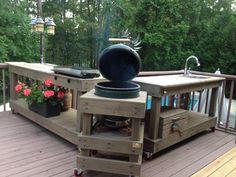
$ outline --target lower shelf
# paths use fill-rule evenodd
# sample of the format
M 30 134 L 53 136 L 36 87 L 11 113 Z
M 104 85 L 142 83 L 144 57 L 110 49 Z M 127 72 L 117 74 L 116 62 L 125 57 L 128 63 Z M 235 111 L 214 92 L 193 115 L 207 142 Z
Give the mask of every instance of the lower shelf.
M 10 102 L 11 109 L 18 113 L 22 115 L 43 127 L 56 134 L 70 142 L 77 145 L 78 143 L 78 133 L 76 130 L 76 123 L 77 111 L 74 109 L 69 109 L 69 110 L 65 112 L 60 112 L 62 113 L 58 116 L 53 117 L 49 118 L 42 117 L 42 116 L 28 109 L 28 106 L 24 100 L 20 99 L 16 100 Z
M 120 174 L 134 176 L 140 176 L 141 166 L 141 158 L 138 163 L 125 161 L 120 160 L 108 159 L 100 158 L 96 157 L 84 156 L 78 155 L 77 158 L 77 165 L 82 171 L 87 170 L 91 170 L 104 172 Z
M 211 128 L 215 126 L 216 124 L 216 117 L 209 117 L 205 114 L 203 114 L 195 112 L 190 112 L 189 117 L 188 124 L 188 128 L 184 130 L 183 131 L 181 137 L 178 133 L 174 133 L 165 138 L 161 139 L 154 139 L 156 140 L 151 139 L 146 136 L 144 139 L 144 151 L 147 152 L 154 154 L 155 153 L 168 147 L 186 139 L 192 136 Z
M 140 129 L 141 131 L 140 136 L 141 134 L 140 140 L 138 141 L 131 140 L 131 136 L 116 136 L 118 135 L 114 133 L 116 131 L 112 131 L 105 133 L 97 133 L 89 135 L 83 135 L 81 132 L 78 136 L 78 140 L 79 144 L 78 145 L 80 148 L 98 150 L 110 152 L 114 152 L 128 154 L 132 154 L 137 155 L 142 154 L 143 146 L 144 125 L 142 124 Z

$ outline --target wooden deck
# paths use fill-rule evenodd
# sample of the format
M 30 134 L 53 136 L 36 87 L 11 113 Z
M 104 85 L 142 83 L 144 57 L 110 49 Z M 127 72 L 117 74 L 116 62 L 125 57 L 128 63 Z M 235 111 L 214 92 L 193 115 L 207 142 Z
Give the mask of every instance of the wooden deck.
M 47 177 L 51 176 L 60 177 L 68 177 L 73 176 L 73 170 L 75 165 L 77 150 L 76 146 L 51 133 L 25 118 L 16 114 L 11 114 L 11 112 L 0 112 L 0 177 L 15 177 L 13 176 L 22 177 Z M 217 130 L 215 133 L 209 132 L 205 132 L 179 144 L 165 150 L 155 155 L 152 160 L 145 161 L 142 166 L 142 177 L 167 177 L 171 176 L 176 177 L 185 177 L 190 176 L 234 147 L 235 147 L 235 135 L 228 134 Z M 83 177 L 125 177 L 122 175 L 106 174 L 104 173 L 90 171 L 85 173 Z
M 190 177 L 199 177 L 197 176 L 206 177 L 215 177 L 220 176 L 235 177 L 236 175 L 236 147 L 235 147 L 229 151 L 215 160 L 205 167 Z

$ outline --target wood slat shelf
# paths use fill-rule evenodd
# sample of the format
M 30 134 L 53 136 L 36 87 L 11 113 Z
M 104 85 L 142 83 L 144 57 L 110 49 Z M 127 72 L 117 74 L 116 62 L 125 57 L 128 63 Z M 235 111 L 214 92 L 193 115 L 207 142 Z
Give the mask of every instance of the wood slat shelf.
M 141 154 L 143 149 L 143 137 L 144 137 L 142 133 L 139 141 L 132 140 L 132 136 L 123 136 L 119 132 L 119 136 L 115 131 L 108 131 L 110 132 L 101 133 L 97 133 L 89 135 L 82 135 L 82 133 L 79 134 L 78 141 L 79 146 L 82 148 L 97 150 L 105 150 L 108 152 L 114 152 L 128 154 Z M 142 123 L 140 132 L 144 132 L 144 125 Z
M 145 137 L 144 142 L 144 151 L 151 152 L 157 152 L 168 147 L 186 139 L 203 131 L 215 126 L 216 124 L 216 117 L 209 117 L 208 115 L 200 113 L 194 112 L 189 112 L 188 124 L 188 128 L 183 130 L 181 134 L 183 134 L 181 136 L 176 132 L 169 135 L 168 137 L 164 138 L 159 138 L 154 140 L 150 138 L 149 139 L 147 134 Z
M 85 94 L 80 97 L 78 108 L 79 108 L 80 117 L 80 121 L 82 125 L 82 130 L 79 136 L 79 142 L 78 144 L 81 149 L 79 154 L 77 157 L 77 165 L 82 171 L 87 170 L 93 170 L 98 171 L 115 173 L 128 175 L 135 176 L 140 176 L 141 169 L 142 155 L 143 149 L 144 127 L 143 120 L 145 115 L 146 105 L 147 93 L 141 91 L 139 96 L 137 98 L 127 99 L 116 99 L 101 97 L 94 94 L 94 89 Z M 104 115 L 109 116 L 120 116 L 124 117 L 129 118 L 131 122 L 130 129 L 131 129 L 130 136 L 125 135 L 120 132 L 111 129 L 109 132 L 104 132 L 100 133 L 93 130 L 93 116 L 100 115 L 102 120 Z M 92 153 L 95 149 L 100 153 L 106 154 L 103 157 L 97 156 Z M 119 153 L 120 157 L 124 156 L 129 158 L 126 160 L 121 160 L 113 155 Z
M 131 162 L 119 160 L 109 159 L 100 158 L 96 157 L 91 157 L 78 155 L 77 162 L 78 163 L 82 166 L 84 170 L 93 170 L 102 172 L 115 173 L 133 176 L 138 176 L 140 175 L 141 157 L 138 162 Z
M 133 80 L 141 85 L 141 90 L 146 91 L 151 98 L 151 106 L 150 113 L 146 115 L 145 122 L 146 123 L 145 128 L 146 134 L 144 142 L 144 149 L 148 155 L 152 155 L 161 150 L 181 141 L 190 137 L 207 129 L 212 128 L 216 125 L 216 116 L 215 118 L 218 90 L 218 89 L 222 84 L 225 78 L 215 77 L 207 77 L 195 75 L 189 75 L 188 77 L 183 75 L 168 75 L 164 76 L 138 77 Z M 178 116 L 176 112 L 169 122 L 163 122 L 163 117 L 161 117 L 162 111 L 161 109 L 162 105 L 162 97 L 166 98 L 166 96 L 169 96 L 169 102 L 172 97 L 177 99 L 176 105 L 169 103 L 167 104 L 171 109 L 176 108 L 185 108 L 182 106 L 188 106 L 184 109 L 188 109 L 189 101 L 188 97 L 191 92 L 204 90 L 205 89 L 212 89 L 209 102 L 209 118 L 203 114 L 195 114 L 190 112 L 190 115 L 187 121 L 185 116 Z M 186 101 L 181 103 L 181 96 L 181 95 L 185 97 L 182 101 Z M 179 131 L 179 133 L 172 133 L 172 131 Z M 170 123 L 168 125 L 165 123 Z
M 28 109 L 28 106 L 26 102 L 22 99 L 17 99 L 19 100 L 12 100 L 10 101 L 11 105 L 11 107 L 15 112 L 20 114 L 22 115 L 43 127 L 67 140 L 72 143 L 77 145 L 78 141 L 78 133 L 76 130 L 76 125 L 77 111 L 74 109 L 69 109 L 69 110 L 65 112 L 60 112 L 62 113 L 58 116 L 53 117 L 49 118 L 46 118 Z

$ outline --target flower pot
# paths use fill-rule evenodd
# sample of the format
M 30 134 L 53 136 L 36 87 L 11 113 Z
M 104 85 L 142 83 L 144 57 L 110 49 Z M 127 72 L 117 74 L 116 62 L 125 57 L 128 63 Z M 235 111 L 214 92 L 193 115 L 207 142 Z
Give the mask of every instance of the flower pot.
M 70 92 L 66 92 L 64 98 L 64 104 L 62 108 L 62 111 L 67 111 L 70 107 L 71 109 L 72 103 L 72 94 Z
M 34 112 L 39 114 L 44 117 L 49 117 L 58 116 L 60 114 L 61 110 L 61 106 L 62 105 L 58 104 L 54 106 L 48 103 L 31 103 L 33 104 L 28 105 L 29 109 Z

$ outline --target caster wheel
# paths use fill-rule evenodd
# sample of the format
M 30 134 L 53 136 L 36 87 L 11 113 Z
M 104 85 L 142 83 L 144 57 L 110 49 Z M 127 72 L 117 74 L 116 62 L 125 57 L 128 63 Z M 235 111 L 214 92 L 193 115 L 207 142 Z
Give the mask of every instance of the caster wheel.
M 82 177 L 83 175 L 83 171 L 76 169 L 74 169 L 74 177 Z
M 89 152 L 89 156 L 94 156 L 99 152 L 96 150 L 90 150 Z
M 97 154 L 99 152 L 96 150 L 92 150 L 92 154 L 93 156 Z
M 152 156 L 153 154 L 148 152 L 144 152 L 143 155 L 143 160 L 146 161 L 152 160 Z
M 215 127 L 212 127 L 211 130 L 213 132 L 215 132 L 216 128 L 215 130 Z

